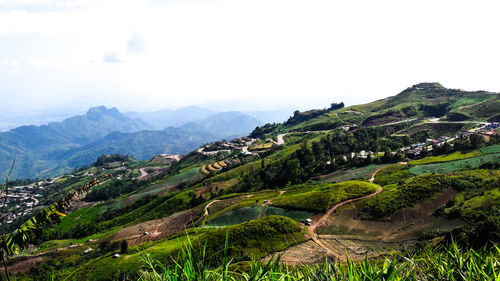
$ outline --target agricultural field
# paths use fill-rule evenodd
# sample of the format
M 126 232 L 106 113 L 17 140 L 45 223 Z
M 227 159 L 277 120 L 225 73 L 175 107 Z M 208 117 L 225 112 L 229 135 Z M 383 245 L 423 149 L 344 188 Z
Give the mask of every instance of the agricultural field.
M 101 205 L 97 204 L 98 203 L 93 203 L 86 207 L 81 208 L 69 214 L 68 216 L 64 217 L 54 230 L 50 230 L 62 234 L 67 233 L 72 230 L 73 230 L 76 224 L 84 225 L 93 222 L 98 217 L 99 217 L 102 211 L 101 209 Z
M 441 162 L 446 162 L 463 159 L 475 157 L 481 155 L 483 151 L 483 149 L 480 150 L 482 151 L 476 150 L 475 150 L 471 152 L 464 152 L 458 151 L 451 154 L 428 157 L 417 160 L 413 160 L 409 162 L 410 164 L 415 165 L 419 165 L 432 163 Z
M 264 207 L 263 214 L 262 216 L 265 216 L 276 215 L 288 217 L 294 220 L 299 221 L 309 218 L 314 215 L 314 213 L 300 210 L 296 210 L 280 208 L 268 205 Z
M 423 131 L 428 131 L 436 138 L 441 136 L 454 135 L 460 131 L 463 130 L 465 125 L 462 123 L 421 123 L 393 134 L 395 136 L 406 135 L 411 135 Z
M 479 167 L 483 164 L 492 162 L 496 162 L 500 161 L 500 154 L 496 153 L 497 154 L 488 154 L 471 158 L 441 163 L 422 165 L 413 167 L 409 169 L 410 173 L 415 175 L 419 175 L 427 173 L 448 173 L 461 170 L 467 169 L 467 170 L 480 168 Z
M 377 169 L 386 167 L 388 165 L 377 165 L 374 164 L 359 168 L 353 168 L 345 170 L 336 171 L 332 173 L 314 178 L 311 179 L 323 183 L 333 183 L 346 181 L 353 180 L 369 179 L 371 176 Z
M 452 104 L 451 103 L 450 109 L 455 109 L 463 106 L 467 106 L 482 102 L 490 98 L 491 97 L 485 96 L 477 96 L 473 97 L 467 97 L 461 98 L 456 101 Z
M 378 185 L 360 181 L 350 181 L 336 184 L 303 185 L 301 185 L 287 189 L 285 193 L 273 200 L 272 204 L 275 206 L 290 209 L 296 209 L 314 212 L 324 212 L 332 206 L 342 201 L 349 199 L 358 197 L 375 192 L 379 187 Z
M 486 154 L 493 153 L 500 153 L 500 145 L 495 145 L 491 146 L 487 146 L 480 149 L 481 152 Z
M 206 226 L 224 226 L 233 225 L 256 219 L 267 216 L 276 215 L 288 217 L 296 221 L 300 221 L 310 217 L 314 215 L 314 213 L 299 210 L 285 209 L 272 206 L 269 205 L 265 206 L 255 205 L 257 206 L 245 207 L 232 211 L 228 212 L 216 217 L 206 223 Z
M 252 206 L 250 207 L 245 207 L 237 209 L 233 211 L 228 212 L 218 216 L 210 220 L 206 224 L 206 226 L 225 226 L 238 224 L 242 223 L 246 221 L 258 219 L 262 212 L 263 206 Z
M 159 192 L 168 187 L 172 187 L 178 185 L 182 183 L 186 183 L 197 180 L 202 176 L 200 173 L 199 167 L 192 167 L 183 170 L 179 173 L 175 175 L 169 177 L 155 184 L 151 185 L 140 191 L 140 193 L 144 192 L 148 192 L 155 191 Z

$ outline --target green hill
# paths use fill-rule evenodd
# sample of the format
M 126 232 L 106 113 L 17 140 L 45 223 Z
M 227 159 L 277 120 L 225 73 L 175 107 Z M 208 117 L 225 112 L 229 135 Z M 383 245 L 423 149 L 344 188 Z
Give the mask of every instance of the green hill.
M 168 166 L 121 157 L 104 157 L 94 166 L 60 178 L 60 182 L 47 185 L 44 192 L 54 202 L 64 193 L 100 174 L 110 174 L 114 177 L 98 186 L 72 207 L 60 223 L 44 230 L 35 244 L 20 256 L 11 257 L 10 268 L 18 280 L 33 280 L 43 278 L 86 280 L 105 280 L 150 278 L 154 272 L 181 272 L 193 280 L 201 278 L 199 274 L 232 274 L 237 278 L 254 274 L 265 276 L 285 270 L 277 263 L 265 263 L 275 254 L 287 265 L 305 265 L 310 271 L 297 267 L 289 267 L 289 274 L 304 274 L 305 280 L 317 278 L 311 272 L 328 272 L 329 277 L 345 270 L 350 274 L 339 278 L 356 280 L 358 276 L 388 274 L 386 280 L 401 280 L 413 275 L 413 280 L 427 280 L 445 268 L 460 268 L 454 262 L 463 257 L 468 257 L 471 275 L 489 278 L 498 273 L 498 252 L 493 244 L 500 242 L 499 163 L 498 136 L 490 130 L 465 132 L 499 113 L 497 108 L 484 113 L 475 111 L 498 98 L 498 94 L 447 89 L 436 83 L 422 83 L 409 88 L 396 96 L 362 105 L 345 107 L 341 104 L 332 104 L 330 108 L 296 113 L 286 122 L 257 128 L 252 135 L 275 144 L 257 152 L 246 152 L 240 147 L 224 152 L 206 154 L 194 150 Z M 79 157 L 96 156 L 136 134 L 150 143 L 159 136 L 142 131 L 138 133 L 114 133 L 108 136 L 112 145 L 92 145 L 71 154 Z M 471 117 L 466 121 L 449 121 L 449 115 L 457 110 L 462 110 Z M 183 139 L 182 130 L 162 140 L 159 145 L 177 145 L 172 139 Z M 162 170 L 143 179 L 141 174 L 157 168 Z M 418 154 L 407 153 L 417 145 L 425 146 Z M 427 137 L 444 138 L 422 145 Z M 335 261 L 318 267 L 325 257 Z M 225 149 L 236 143 L 219 143 Z M 462 124 L 457 129 L 445 124 Z M 153 145 L 146 150 L 153 152 L 158 148 Z M 455 130 L 464 134 L 455 138 Z M 224 268 L 230 259 L 233 266 Z M 429 257 L 441 258 L 438 263 Z M 471 264 L 482 264 L 480 269 Z

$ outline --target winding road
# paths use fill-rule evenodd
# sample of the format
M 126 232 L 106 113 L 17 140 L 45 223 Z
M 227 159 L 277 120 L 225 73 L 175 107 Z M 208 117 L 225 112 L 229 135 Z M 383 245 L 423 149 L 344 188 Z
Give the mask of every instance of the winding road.
M 285 144 L 284 137 L 284 136 L 288 134 L 286 133 L 282 134 L 280 134 L 277 136 L 277 140 L 276 144 L 278 145 L 282 145 Z
M 208 209 L 212 204 L 216 202 L 220 201 L 222 200 L 213 200 L 212 202 L 208 203 L 205 207 L 205 212 L 204 216 L 207 216 L 208 218 Z
M 347 200 L 336 204 L 325 213 L 320 219 L 309 226 L 309 231 L 312 237 L 311 238 L 314 242 L 322 248 L 330 255 L 340 259 L 341 257 L 336 253 L 331 250 L 320 240 L 318 235 L 314 230 L 319 226 L 327 226 L 326 221 L 336 209 L 343 205 L 353 202 L 371 197 L 381 192 L 383 189 L 381 186 L 378 190 L 373 193 L 360 197 Z M 382 168 L 378 168 L 372 175 L 372 176 L 368 182 L 373 183 L 375 176 Z

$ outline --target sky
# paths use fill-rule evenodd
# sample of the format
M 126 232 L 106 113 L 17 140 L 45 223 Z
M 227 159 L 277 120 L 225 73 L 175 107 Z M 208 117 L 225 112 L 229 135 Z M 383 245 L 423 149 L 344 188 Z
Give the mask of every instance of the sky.
M 447 87 L 471 90 L 486 90 L 500 92 L 500 38 L 498 34 L 500 5 L 498 1 L 402 1 L 334 1 L 254 0 L 242 1 L 136 0 L 0 0 L 0 114 L 28 114 L 41 111 L 82 111 L 89 106 L 104 105 L 118 108 L 123 111 L 143 111 L 192 105 L 227 105 L 227 109 L 250 110 L 281 108 L 291 106 L 302 110 L 327 106 L 331 103 L 343 101 L 347 104 L 360 104 L 393 95 L 419 82 L 439 82 Z

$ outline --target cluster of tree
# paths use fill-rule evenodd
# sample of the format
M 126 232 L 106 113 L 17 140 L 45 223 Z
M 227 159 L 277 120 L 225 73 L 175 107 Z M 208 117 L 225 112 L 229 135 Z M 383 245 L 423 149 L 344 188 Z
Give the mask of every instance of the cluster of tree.
M 264 136 L 265 135 L 271 133 L 275 133 L 279 132 L 279 128 L 282 127 L 282 124 L 270 123 L 265 124 L 265 125 L 257 127 L 251 132 L 249 136 L 253 138 L 263 138 Z
M 332 103 L 329 109 L 330 110 L 337 110 L 343 108 L 345 106 L 343 102 L 339 102 L 341 103 Z
M 293 184 L 303 183 L 313 176 L 330 172 L 346 167 L 364 166 L 373 163 L 387 163 L 399 161 L 405 157 L 399 153 L 391 153 L 404 145 L 399 138 L 389 138 L 389 136 L 394 130 L 399 130 L 398 126 L 390 127 L 377 127 L 363 128 L 350 132 L 337 131 L 327 135 L 322 138 L 317 142 L 313 142 L 310 147 L 305 141 L 301 148 L 284 159 L 266 165 L 263 161 L 260 169 L 248 172 L 241 175 L 242 179 L 239 187 L 240 191 L 256 190 L 269 187 L 281 187 Z M 384 156 L 373 158 L 369 156 L 365 158 L 350 157 L 350 152 L 359 152 L 360 150 L 378 152 L 384 152 Z
M 117 162 L 123 162 L 128 161 L 130 157 L 125 155 L 117 154 L 112 154 L 108 155 L 102 155 L 91 165 L 95 167 L 103 166 L 108 163 Z
M 301 112 L 298 110 L 294 111 L 294 115 L 289 118 L 285 123 L 285 125 L 292 125 L 297 124 L 316 117 L 328 112 L 329 112 L 329 109 L 324 108 L 326 109 L 321 109 L 311 110 L 303 112 Z
M 128 244 L 126 240 L 116 241 L 110 242 L 112 241 L 104 240 L 106 241 L 101 241 L 99 244 L 99 251 L 102 255 L 103 254 L 110 252 L 114 252 L 120 249 L 120 253 L 123 254 L 127 253 L 128 249 Z
M 94 189 L 88 194 L 84 200 L 92 202 L 103 201 L 121 196 L 121 195 L 129 193 L 136 190 L 145 185 L 144 183 L 149 183 L 149 180 L 143 182 L 139 182 L 127 180 L 113 180 L 105 185 Z

